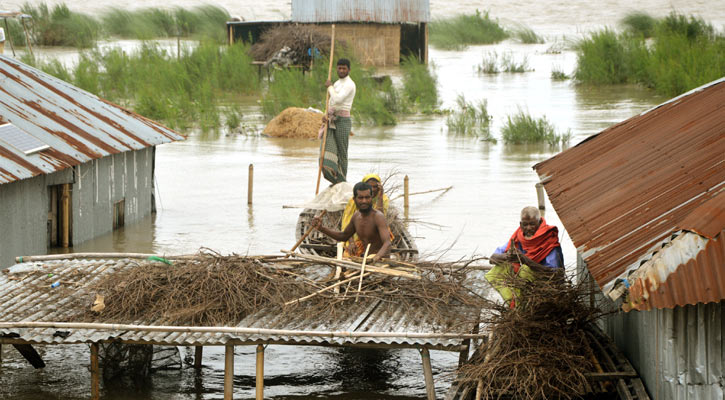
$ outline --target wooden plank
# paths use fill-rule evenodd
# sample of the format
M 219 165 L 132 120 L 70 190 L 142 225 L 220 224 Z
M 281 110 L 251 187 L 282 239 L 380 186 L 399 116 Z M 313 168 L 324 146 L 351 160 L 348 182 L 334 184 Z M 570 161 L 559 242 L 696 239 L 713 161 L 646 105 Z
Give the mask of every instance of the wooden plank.
M 256 400 L 264 400 L 264 353 L 265 350 L 264 345 L 258 343 L 256 351 Z
M 90 347 L 91 351 L 91 400 L 100 400 L 100 375 L 98 353 L 99 355 L 99 347 L 98 343 L 92 343 Z
M 224 382 L 224 400 L 233 400 L 233 387 L 234 365 L 234 345 L 225 345 L 225 359 Z
M 202 366 L 203 350 L 203 346 L 197 346 L 195 347 L 194 368 L 199 370 Z
M 626 372 L 621 370 L 620 372 L 614 372 L 588 373 L 584 374 L 587 379 L 595 381 L 603 381 L 620 379 L 633 378 L 638 377 L 638 373 L 630 371 Z

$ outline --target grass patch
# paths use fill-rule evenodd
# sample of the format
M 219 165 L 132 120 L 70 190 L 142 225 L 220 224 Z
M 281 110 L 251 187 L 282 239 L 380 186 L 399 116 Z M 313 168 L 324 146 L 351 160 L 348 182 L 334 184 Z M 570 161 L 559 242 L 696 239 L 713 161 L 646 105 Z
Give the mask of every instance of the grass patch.
M 479 73 L 488 74 L 495 74 L 499 72 L 498 63 L 498 54 L 494 51 L 484 54 L 482 64 L 478 65 L 477 69 Z
M 551 73 L 551 79 L 557 81 L 561 81 L 570 79 L 570 76 L 565 73 L 558 67 L 553 67 Z
M 119 8 L 112 8 L 104 13 L 101 18 L 107 34 L 119 37 L 140 39 L 144 40 L 163 37 L 178 37 L 206 39 L 210 38 L 220 43 L 224 43 L 226 39 L 225 23 L 230 17 L 227 11 L 223 8 L 211 5 L 205 5 L 187 9 L 177 7 L 170 10 L 155 8 L 147 8 L 130 11 Z
M 176 129 L 185 129 L 198 125 L 203 131 L 216 130 L 222 125 L 221 102 L 239 99 L 240 95 L 258 93 L 259 83 L 257 71 L 252 67 L 246 45 L 220 46 L 210 42 L 203 42 L 193 49 L 181 49 L 180 58 L 153 44 L 145 44 L 136 52 L 128 54 L 117 48 L 104 52 L 96 50 L 84 52 L 72 71 L 56 61 L 44 62 L 28 59 L 24 61 L 90 92 L 130 108 L 142 115 L 163 122 Z
M 437 108 L 439 104 L 437 82 L 437 78 L 431 71 L 428 65 L 421 63 L 415 56 L 406 56 L 402 62 L 403 82 L 403 86 L 402 93 L 408 102 L 423 113 L 433 113 Z
M 525 44 L 540 44 L 544 43 L 544 39 L 539 35 L 532 29 L 528 27 L 524 26 L 519 26 L 513 30 L 512 36 L 522 43 Z
M 571 133 L 558 134 L 554 126 L 545 116 L 537 119 L 521 110 L 515 114 L 507 117 L 507 121 L 502 129 L 502 137 L 505 144 L 546 143 L 553 146 L 568 143 L 571 138 Z
M 649 87 L 666 96 L 675 96 L 699 86 L 717 79 L 725 75 L 725 35 L 716 32 L 712 26 L 701 19 L 673 13 L 668 16 L 658 20 L 650 44 L 641 34 L 619 33 L 608 30 L 593 33 L 577 45 L 578 64 L 575 73 L 576 79 L 583 83 L 606 84 L 636 83 Z
M 431 45 L 438 48 L 450 50 L 460 50 L 469 45 L 486 44 L 490 44 L 497 43 L 509 37 L 509 35 L 499 23 L 497 20 L 491 19 L 488 12 L 482 13 L 477 9 L 475 15 L 460 15 L 445 19 L 441 19 L 431 22 L 429 30 L 429 40 Z
M 478 65 L 477 69 L 479 73 L 488 74 L 495 74 L 500 72 L 517 73 L 521 73 L 530 71 L 528 61 L 528 57 L 524 55 L 521 59 L 515 58 L 511 52 L 506 52 L 501 55 L 500 60 L 498 54 L 494 51 L 484 54 L 482 64 Z
M 621 24 L 628 33 L 635 35 L 639 35 L 645 38 L 652 37 L 657 24 L 657 20 L 648 14 L 643 12 L 632 12 L 627 15 L 621 20 Z
M 447 117 L 446 124 L 449 132 L 457 135 L 472 136 L 476 136 L 482 140 L 496 143 L 496 139 L 492 135 L 490 131 L 490 122 L 492 118 L 489 114 L 487 108 L 487 100 L 482 100 L 475 104 L 467 102 L 463 95 L 458 95 L 456 102 L 456 109 Z
M 36 44 L 47 46 L 63 46 L 83 48 L 92 47 L 102 34 L 101 24 L 89 15 L 72 11 L 63 3 L 56 5 L 51 9 L 47 4 L 43 3 L 36 6 L 25 3 L 21 9 L 23 13 L 29 14 L 33 18 L 27 23 L 31 41 Z

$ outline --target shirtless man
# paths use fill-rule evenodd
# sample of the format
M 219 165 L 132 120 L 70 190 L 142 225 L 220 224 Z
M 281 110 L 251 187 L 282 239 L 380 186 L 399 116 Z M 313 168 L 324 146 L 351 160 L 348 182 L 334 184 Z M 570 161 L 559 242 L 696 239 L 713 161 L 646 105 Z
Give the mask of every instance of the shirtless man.
M 353 234 L 357 234 L 362 243 L 364 249 L 370 244 L 369 254 L 375 254 L 373 258 L 373 262 L 377 261 L 384 257 L 389 257 L 391 246 L 389 229 L 384 214 L 372 207 L 372 188 L 366 182 L 358 182 L 353 189 L 353 197 L 358 210 L 354 214 L 351 221 L 343 231 L 339 231 L 327 228 L 321 225 L 321 220 L 318 216 L 313 219 L 312 224 L 316 229 L 338 241 L 346 241 L 351 238 Z

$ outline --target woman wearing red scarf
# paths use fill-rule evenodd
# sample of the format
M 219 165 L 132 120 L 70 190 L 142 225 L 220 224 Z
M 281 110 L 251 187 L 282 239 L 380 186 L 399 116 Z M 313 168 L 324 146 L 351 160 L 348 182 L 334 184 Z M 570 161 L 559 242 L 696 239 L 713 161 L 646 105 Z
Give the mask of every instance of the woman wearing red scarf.
M 511 302 L 512 308 L 515 303 L 515 294 L 504 285 L 507 263 L 512 264 L 514 274 L 526 279 L 534 279 L 534 272 L 554 272 L 559 268 L 563 267 L 563 255 L 558 238 L 558 227 L 545 224 L 545 220 L 541 217 L 538 209 L 534 207 L 527 207 L 522 210 L 521 215 L 520 227 L 516 230 L 506 244 L 496 249 L 489 259 L 492 264 L 496 265 L 486 276 L 487 280 L 497 289 L 505 300 Z M 525 271 L 520 268 L 522 264 L 529 268 Z

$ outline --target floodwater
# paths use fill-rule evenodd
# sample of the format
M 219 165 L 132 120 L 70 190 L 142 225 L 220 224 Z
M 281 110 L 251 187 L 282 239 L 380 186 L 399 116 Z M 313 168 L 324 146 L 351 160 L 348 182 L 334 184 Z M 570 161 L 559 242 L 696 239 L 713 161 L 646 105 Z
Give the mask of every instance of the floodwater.
M 157 147 L 157 214 L 113 233 L 75 247 L 73 251 L 191 253 L 204 246 L 224 253 L 267 254 L 290 248 L 294 242 L 294 228 L 300 209 L 282 208 L 313 198 L 317 172 L 318 145 L 316 141 L 273 139 L 256 135 L 192 133 L 186 141 Z M 447 134 L 444 116 L 414 116 L 402 118 L 395 127 L 355 127 L 350 143 L 349 180 L 356 180 L 371 171 L 393 176 L 394 183 L 401 186 L 404 174 L 409 176 L 411 193 L 453 186 L 445 195 L 424 194 L 411 197 L 411 231 L 424 255 L 451 260 L 478 254 L 487 255 L 506 240 L 517 225 L 520 208 L 536 204 L 535 183 L 539 180 L 531 167 L 561 150 L 544 146 L 507 146 Z M 484 4 L 474 1 L 431 0 L 433 18 L 487 7 L 493 17 L 525 23 L 548 37 L 545 45 L 522 45 L 511 42 L 489 46 L 475 46 L 463 51 L 430 50 L 430 60 L 437 73 L 443 108 L 451 108 L 460 93 L 472 101 L 486 99 L 493 119 L 492 130 L 497 137 L 507 116 L 523 109 L 536 116 L 546 116 L 561 131 L 572 130 L 572 145 L 605 128 L 667 100 L 635 85 L 597 88 L 550 80 L 552 67 L 571 74 L 577 61 L 573 51 L 550 52 L 551 46 L 560 47 L 564 36 L 571 37 L 596 27 L 614 26 L 619 18 L 631 10 L 631 2 L 609 0 L 594 7 L 587 1 L 524 2 L 499 0 Z M 399 350 L 376 353 L 359 352 L 330 348 L 269 346 L 265 362 L 265 396 L 280 399 L 378 399 L 426 398 L 420 358 L 415 350 Z M 0 399 L 87 399 L 90 389 L 88 346 L 39 347 L 48 365 L 44 370 L 33 370 L 12 348 L 4 345 L 0 384 Z M 155 373 L 150 383 L 140 388 L 104 388 L 103 397 L 111 399 L 214 399 L 223 397 L 223 348 L 206 348 L 203 369 L 199 374 L 190 369 Z M 648 0 L 638 6 L 654 15 L 664 15 L 674 8 L 683 13 L 703 14 L 719 28 L 725 20 L 725 3 L 720 2 Z M 289 15 L 289 1 L 254 2 L 246 0 L 216 3 L 248 19 L 281 19 Z M 526 56 L 532 72 L 517 74 L 478 75 L 474 69 L 487 52 L 511 53 L 515 59 Z M 254 398 L 254 347 L 238 347 L 235 362 L 235 398 Z M 450 384 L 458 355 L 433 351 L 432 362 L 438 396 L 442 397 Z M 547 221 L 560 227 L 566 265 L 575 265 L 575 248 L 547 201 Z M 109 1 L 83 2 L 65 1 L 71 8 L 95 12 L 114 4 Z M 246 205 L 248 165 L 254 164 L 254 204 Z M 246 106 L 246 124 L 257 124 L 259 109 L 253 100 Z M 159 6 L 167 4 L 153 1 L 131 2 L 131 6 Z M 18 8 L 20 1 L 3 1 L 2 8 Z M 181 0 L 173 4 L 186 7 L 198 3 Z M 397 76 L 395 68 L 381 71 Z

